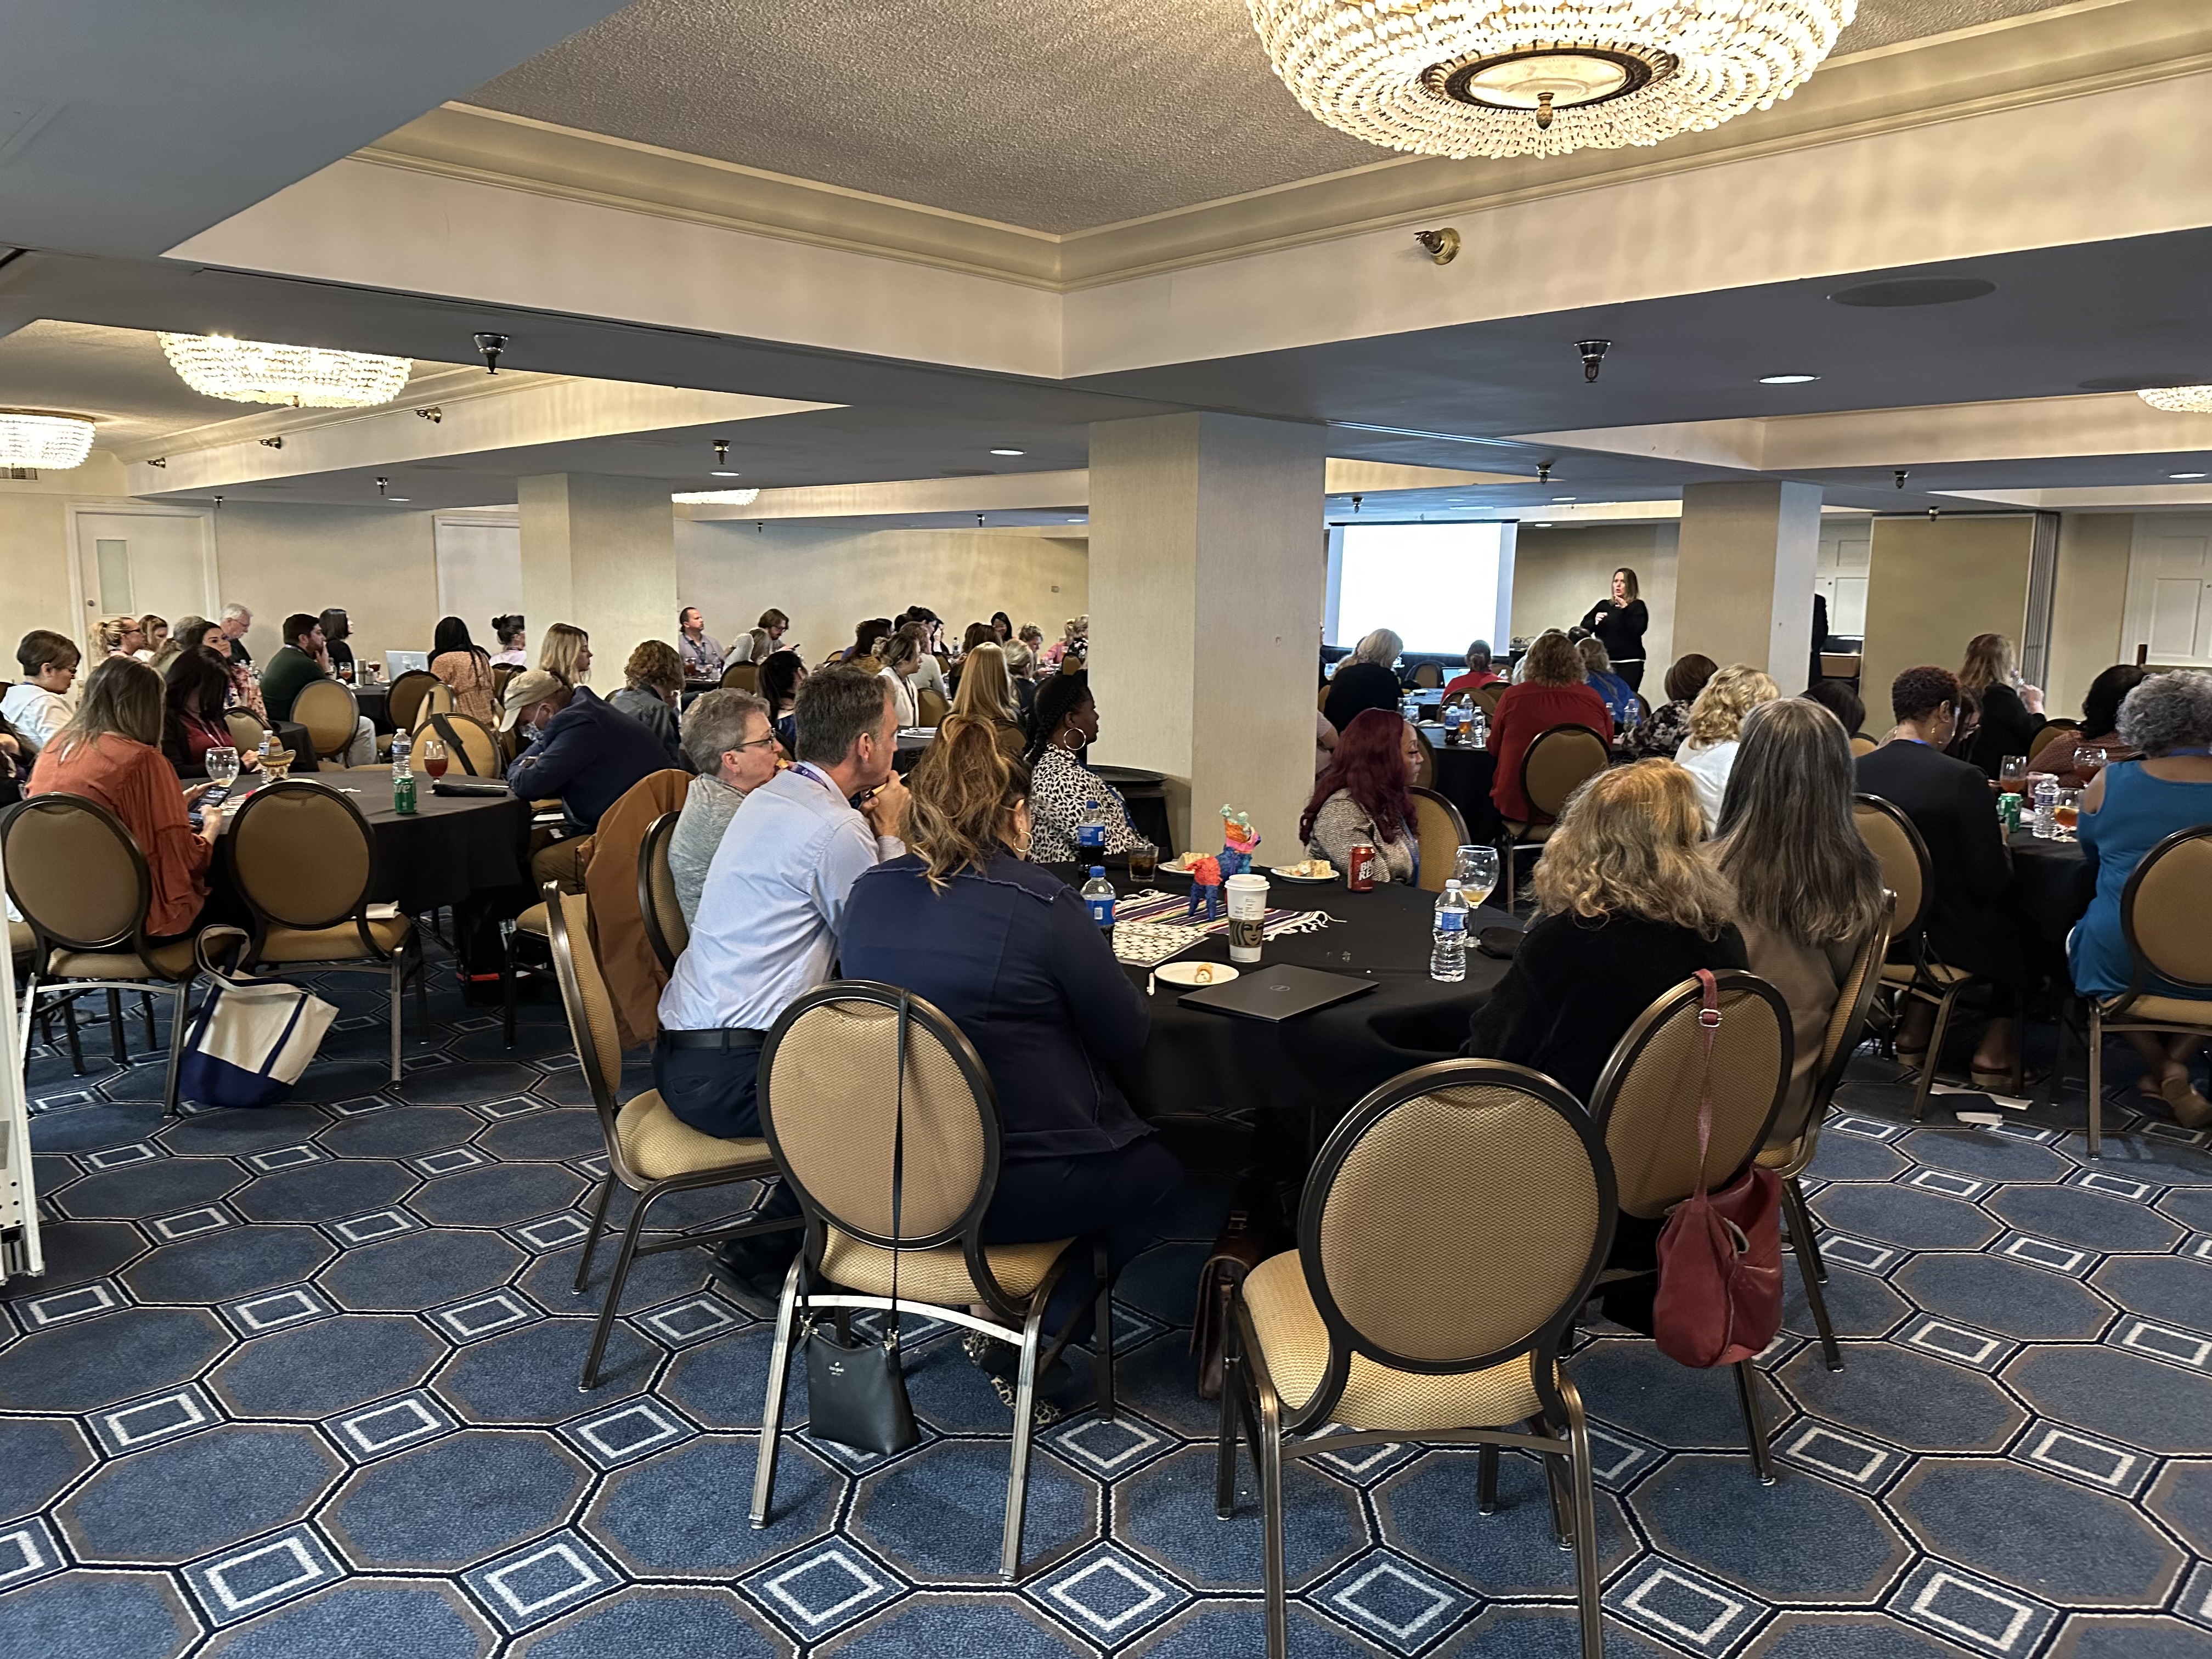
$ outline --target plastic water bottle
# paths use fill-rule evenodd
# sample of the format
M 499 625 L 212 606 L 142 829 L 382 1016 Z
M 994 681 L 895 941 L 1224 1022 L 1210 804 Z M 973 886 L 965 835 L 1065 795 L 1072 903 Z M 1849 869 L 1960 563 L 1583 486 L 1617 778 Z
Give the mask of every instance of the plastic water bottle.
M 1467 929 L 1469 908 L 1459 879 L 1449 879 L 1436 904 L 1431 969 L 1432 980 L 1443 982 L 1459 982 L 1465 979 L 1467 968 Z
M 410 773 L 410 757 L 411 741 L 409 734 L 404 730 L 394 732 L 392 742 L 391 751 L 393 779 L 395 782 Z
M 2033 798 L 2033 836 L 2039 839 L 2052 839 L 2057 834 L 2055 814 L 2060 792 L 2055 778 L 2047 776 L 2039 781 L 2034 788 Z
M 1110 931 L 1114 923 L 1115 893 L 1112 884 L 1106 879 L 1103 866 L 1093 866 L 1090 871 L 1090 878 L 1079 890 L 1095 926 Z
M 1468 741 L 1474 749 L 1482 750 L 1487 749 L 1488 723 L 1485 713 L 1478 704 L 1474 708 L 1468 730 Z
M 1108 821 L 1100 802 L 1095 799 L 1087 803 L 1085 816 L 1079 825 L 1076 837 L 1079 862 L 1086 863 L 1103 857 L 1107 836 Z

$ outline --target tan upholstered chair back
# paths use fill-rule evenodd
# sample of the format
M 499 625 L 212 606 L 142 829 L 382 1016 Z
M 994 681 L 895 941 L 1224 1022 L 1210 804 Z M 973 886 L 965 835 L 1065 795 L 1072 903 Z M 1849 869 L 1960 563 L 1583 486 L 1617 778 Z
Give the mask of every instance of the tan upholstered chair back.
M 763 1123 L 783 1167 L 830 1225 L 878 1245 L 939 1243 L 952 1237 L 987 1199 L 997 1170 L 996 1107 L 987 1075 L 958 1030 L 930 1004 L 910 998 L 907 1029 L 903 1199 L 896 1238 L 892 1228 L 892 1172 L 898 1092 L 899 994 L 891 987 L 837 981 L 801 1000 L 779 1023 L 761 1059 L 760 1097 Z
M 79 796 L 55 793 L 32 797 L 0 818 L 0 863 L 4 863 L 8 890 L 23 915 L 51 940 L 74 949 L 92 950 L 129 942 L 143 921 L 151 897 L 150 878 L 144 858 L 120 821 L 101 805 Z
M 1579 1107 L 1549 1079 L 1495 1061 L 1468 1060 L 1422 1068 L 1377 1091 L 1383 1109 L 1357 1108 L 1322 1152 L 1307 1192 L 1300 1232 L 1309 1282 L 1376 1357 L 1442 1366 L 1522 1350 L 1580 1297 L 1594 1270 L 1600 1231 L 1610 1232 L 1611 1181 L 1594 1134 L 1578 1127 Z
M 1863 1033 L 1866 1015 L 1892 934 L 1887 914 L 1862 945 L 1838 991 L 1836 1004 L 1823 1036 L 1821 1055 L 1815 1075 L 1825 1081 L 1818 1097 L 1824 1099 L 1834 1083 L 1826 1080 L 1831 1072 L 1838 1072 Z M 1887 896 L 1889 909 L 1893 914 L 1894 895 Z
M 1419 854 L 1419 886 L 1425 890 L 1441 893 L 1455 870 L 1457 848 L 1468 843 L 1468 833 L 1458 808 L 1450 800 L 1426 788 L 1416 788 L 1413 792 L 1415 835 Z
M 1579 726 L 1559 726 L 1540 733 L 1527 750 L 1522 764 L 1523 788 L 1532 807 L 1546 818 L 1556 820 L 1576 789 L 1589 778 L 1603 770 L 1608 763 L 1608 750 L 1603 739 L 1594 731 Z
M 432 714 L 428 723 L 446 744 L 453 772 L 482 778 L 496 778 L 503 775 L 503 759 L 497 735 L 482 721 L 460 713 Z
M 228 711 L 224 716 L 234 745 L 242 753 L 258 750 L 265 728 L 261 720 L 249 710 L 240 708 Z
M 396 730 L 412 733 L 418 723 L 417 716 L 422 699 L 430 687 L 442 684 L 426 670 L 410 670 L 397 677 L 388 689 L 386 704 L 387 716 Z
M 672 970 L 676 960 L 688 947 L 688 931 L 669 865 L 669 844 L 681 814 L 680 811 L 664 813 L 651 824 L 638 848 L 639 905 L 649 945 L 665 971 Z
M 750 662 L 731 664 L 726 667 L 720 684 L 723 688 L 741 690 L 749 692 L 757 692 L 758 665 Z
M 503 707 L 506 688 L 514 677 L 523 671 L 514 664 L 494 664 L 492 667 L 494 702 L 496 707 Z
M 337 792 L 307 780 L 288 780 L 264 786 L 248 797 L 226 834 L 236 884 L 257 914 L 283 927 L 306 930 L 332 927 L 356 915 L 367 903 L 374 872 L 374 846 L 371 830 L 357 810 Z
M 917 693 L 918 726 L 933 728 L 941 725 L 950 711 L 950 704 L 943 694 L 932 687 L 923 687 Z
M 1331 687 L 1328 683 L 1323 682 L 1319 688 L 1316 696 L 1316 710 L 1324 710 Z
M 1872 738 L 1861 734 L 1855 734 L 1849 738 L 1850 752 L 1855 759 L 1873 752 L 1879 745 Z
M 1425 661 L 1416 665 L 1412 675 L 1412 685 L 1422 689 L 1437 689 L 1443 684 L 1443 677 L 1441 665 L 1434 661 Z
M 1414 731 L 1418 749 L 1418 755 L 1413 781 L 1414 787 L 1422 789 L 1433 789 L 1435 786 L 1437 765 L 1435 748 L 1426 733 L 1415 726 Z
M 1703 1066 L 1698 982 L 1692 978 L 1664 994 L 1630 1028 L 1607 1065 L 1590 1103 L 1613 1164 L 1620 1210 L 1630 1215 L 1655 1218 L 1692 1192 L 1697 1173 L 1697 1123 Z M 1792 1071 L 1792 1028 L 1787 1005 L 1771 985 L 1747 973 L 1728 969 L 1719 974 L 1721 1023 L 1716 1032 L 1711 1064 L 1713 1121 L 1705 1166 L 1709 1185 L 1717 1188 L 1732 1179 L 1765 1143 Z
M 311 747 L 323 759 L 331 758 L 343 752 L 354 740 L 359 712 L 352 690 L 336 679 L 314 680 L 301 689 L 293 703 L 292 719 L 307 729 Z
M 610 1115 L 617 1109 L 622 1052 L 612 1005 L 592 947 L 588 900 L 581 894 L 558 894 L 548 902 L 549 941 L 566 1015 L 580 1066 L 602 1115 Z
M 1475 704 L 1483 710 L 1486 720 L 1494 725 L 1499 702 L 1509 685 L 1502 682 L 1478 688 L 1472 694 Z
M 453 713 L 456 707 L 455 695 L 452 688 L 442 681 L 434 679 L 434 683 L 424 688 L 415 713 L 413 729 L 418 732 L 434 714 Z
M 2180 986 L 2212 990 L 2212 827 L 2200 826 L 2167 837 L 2147 854 L 2130 878 L 2122 898 L 2123 929 L 2141 967 Z
M 1883 884 L 1895 897 L 1892 935 L 1899 944 L 1917 940 L 1923 926 L 1929 893 L 1929 862 L 1923 842 L 1908 817 L 1890 802 L 1875 796 L 1860 793 L 1854 799 L 1854 818 L 1862 836 L 1881 864 Z

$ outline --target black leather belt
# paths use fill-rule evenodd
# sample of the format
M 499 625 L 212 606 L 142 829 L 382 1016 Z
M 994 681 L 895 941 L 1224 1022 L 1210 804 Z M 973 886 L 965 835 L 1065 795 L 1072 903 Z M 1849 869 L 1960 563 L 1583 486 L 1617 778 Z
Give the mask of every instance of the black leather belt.
M 664 1030 L 660 1036 L 672 1048 L 718 1050 L 744 1049 L 760 1047 L 766 1032 L 747 1028 L 718 1028 L 702 1030 Z

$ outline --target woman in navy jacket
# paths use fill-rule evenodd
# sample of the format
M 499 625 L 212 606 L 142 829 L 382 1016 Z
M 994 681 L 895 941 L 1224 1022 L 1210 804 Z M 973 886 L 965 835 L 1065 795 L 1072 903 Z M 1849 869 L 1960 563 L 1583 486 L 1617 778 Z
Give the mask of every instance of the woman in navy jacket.
M 1002 1170 L 981 1230 L 985 1243 L 1016 1243 L 1103 1233 L 1114 1272 L 1162 1236 L 1162 1220 L 1182 1181 L 1182 1169 L 1131 1107 L 1116 1075 L 1140 1062 L 1150 1021 L 1145 1003 L 1076 890 L 1049 870 L 1027 863 L 1016 850 L 1029 845 L 1028 768 L 1006 753 L 992 725 L 957 717 L 945 724 L 910 776 L 906 855 L 874 866 L 854 884 L 839 934 L 842 975 L 904 987 L 939 1007 L 973 1043 L 995 1087 L 1003 1131 Z M 1064 1279 L 1045 1317 L 1054 1330 L 1095 1292 L 1087 1272 Z M 979 1341 L 969 1352 L 994 1371 L 1013 1351 Z

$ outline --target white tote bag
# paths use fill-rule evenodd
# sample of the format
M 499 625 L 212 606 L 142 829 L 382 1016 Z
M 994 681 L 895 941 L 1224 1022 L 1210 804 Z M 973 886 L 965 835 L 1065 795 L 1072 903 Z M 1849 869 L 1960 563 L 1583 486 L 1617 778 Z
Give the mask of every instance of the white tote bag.
M 303 988 L 283 982 L 236 979 L 210 960 L 210 946 L 245 939 L 240 929 L 211 927 L 202 934 L 198 947 L 201 966 L 210 980 L 210 990 L 188 1027 L 179 1083 L 180 1097 L 210 1107 L 255 1108 L 276 1105 L 288 1098 L 339 1011 Z

